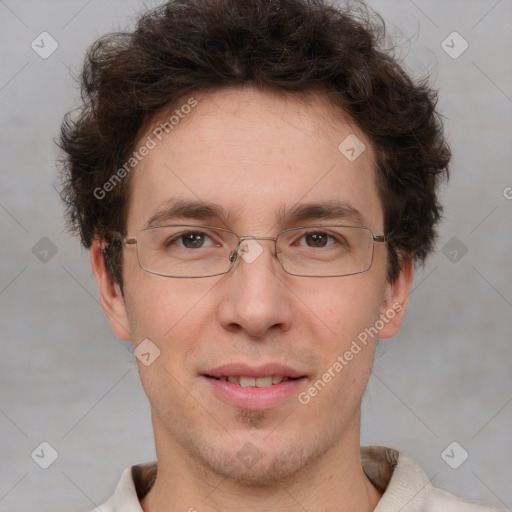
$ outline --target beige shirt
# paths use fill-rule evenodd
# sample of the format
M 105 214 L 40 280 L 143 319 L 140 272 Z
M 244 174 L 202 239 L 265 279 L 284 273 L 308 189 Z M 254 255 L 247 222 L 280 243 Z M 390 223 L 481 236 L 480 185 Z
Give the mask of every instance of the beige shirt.
M 376 487 L 384 493 L 374 512 L 489 512 L 506 511 L 504 509 L 476 501 L 458 497 L 438 488 L 434 488 L 426 475 L 410 456 L 402 452 L 389 448 L 377 446 L 361 446 L 361 459 L 364 472 Z M 157 471 L 157 462 L 147 462 L 126 468 L 123 472 L 114 494 L 105 504 L 91 512 L 142 512 L 139 500 L 143 498 L 150 490 L 155 480 Z

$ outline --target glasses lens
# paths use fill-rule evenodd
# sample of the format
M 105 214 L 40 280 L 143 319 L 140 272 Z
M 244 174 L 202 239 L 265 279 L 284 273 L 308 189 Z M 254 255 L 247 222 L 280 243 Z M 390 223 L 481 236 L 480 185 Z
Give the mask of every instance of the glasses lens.
M 218 228 L 216 229 L 203 226 L 180 225 L 152 227 L 142 230 L 137 237 L 137 252 L 140 266 L 146 271 L 164 276 L 185 277 L 205 277 L 224 273 L 228 271 L 231 265 L 229 256 L 237 245 L 237 236 L 233 233 Z
M 147 228 L 138 233 L 137 240 L 137 253 L 140 266 L 148 272 L 168 277 L 205 277 L 223 274 L 229 271 L 232 264 L 230 257 L 237 247 L 238 236 L 227 230 L 207 226 L 185 225 L 167 225 Z M 369 269 L 373 258 L 373 234 L 368 228 L 341 226 L 314 225 L 306 227 L 288 229 L 280 233 L 277 238 L 277 255 L 285 271 L 295 275 L 316 277 L 339 276 L 361 273 Z
M 373 256 L 373 236 L 371 231 L 366 228 L 339 226 L 309 226 L 283 231 L 278 238 L 278 256 L 285 271 L 291 274 L 307 276 L 339 276 L 359 273 L 369 269 L 371 265 Z

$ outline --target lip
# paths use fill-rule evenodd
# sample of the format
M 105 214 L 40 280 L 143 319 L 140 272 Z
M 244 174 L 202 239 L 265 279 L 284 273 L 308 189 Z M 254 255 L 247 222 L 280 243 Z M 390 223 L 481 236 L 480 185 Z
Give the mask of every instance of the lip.
M 294 378 L 305 377 L 305 373 L 294 369 L 288 366 L 276 363 L 270 363 L 257 367 L 248 365 L 241 363 L 233 363 L 224 365 L 218 367 L 204 372 L 203 376 L 209 376 L 218 378 L 226 376 L 243 376 L 256 378 L 270 376 L 277 376 Z
M 245 364 L 227 364 L 205 372 L 201 376 L 220 399 L 240 409 L 260 411 L 275 407 L 291 396 L 296 394 L 298 390 L 307 380 L 307 376 L 301 372 L 285 365 L 271 363 L 259 367 L 249 366 Z M 289 377 L 296 380 L 290 380 L 267 387 L 262 388 L 252 387 L 243 387 L 228 381 L 215 380 L 219 377 L 242 376 L 255 378 L 269 376 Z
M 247 410 L 260 411 L 272 408 L 278 405 L 291 396 L 296 394 L 298 389 L 303 386 L 307 378 L 301 377 L 294 380 L 290 380 L 264 388 L 250 387 L 245 387 L 225 381 L 221 381 L 214 378 L 203 375 L 202 377 L 211 387 L 214 393 L 224 401 L 238 408 Z

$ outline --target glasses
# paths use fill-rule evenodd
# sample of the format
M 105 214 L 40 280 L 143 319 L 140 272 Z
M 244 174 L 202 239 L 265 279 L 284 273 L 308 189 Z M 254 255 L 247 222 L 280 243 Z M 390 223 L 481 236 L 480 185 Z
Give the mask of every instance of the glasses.
M 362 273 L 370 269 L 373 261 L 374 243 L 387 241 L 385 236 L 375 235 L 369 228 L 337 225 L 314 225 L 291 228 L 281 231 L 276 237 L 246 236 L 240 237 L 230 230 L 213 226 L 189 225 L 166 225 L 149 227 L 141 230 L 135 238 L 125 238 L 119 234 L 118 242 L 124 245 L 135 245 L 139 264 L 144 271 L 164 277 L 185 278 L 211 277 L 225 274 L 232 270 L 239 257 L 250 263 L 260 255 L 263 249 L 257 240 L 274 240 L 275 254 L 284 271 L 292 275 L 306 277 L 336 277 Z

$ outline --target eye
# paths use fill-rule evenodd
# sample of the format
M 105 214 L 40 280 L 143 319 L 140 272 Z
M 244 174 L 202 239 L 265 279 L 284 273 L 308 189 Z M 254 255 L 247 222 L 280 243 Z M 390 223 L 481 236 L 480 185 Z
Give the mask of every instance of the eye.
M 173 236 L 166 241 L 166 247 L 168 247 L 175 244 L 181 247 L 189 249 L 195 249 L 217 245 L 219 244 L 214 243 L 212 239 L 209 235 L 204 232 L 200 231 L 190 231 Z M 208 240 L 211 242 L 208 244 Z
M 310 232 L 302 236 L 305 240 L 307 245 L 311 247 L 324 247 L 328 245 L 332 245 L 333 244 L 328 244 L 329 240 L 333 237 L 324 232 Z
M 300 230 L 294 233 L 290 230 L 290 238 L 287 244 L 303 250 L 314 249 L 319 249 L 343 251 L 350 250 L 353 246 L 353 237 L 354 233 L 340 227 L 332 227 L 329 231 L 308 229 Z

